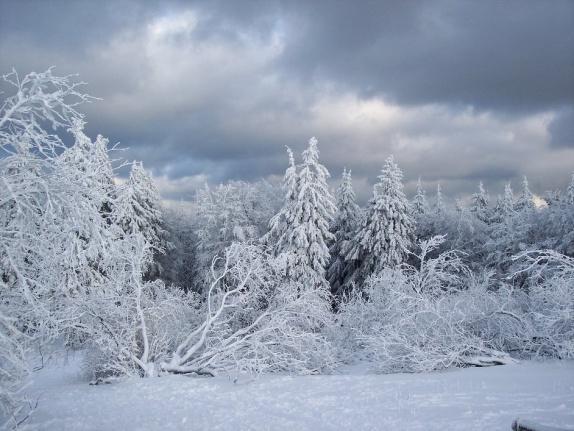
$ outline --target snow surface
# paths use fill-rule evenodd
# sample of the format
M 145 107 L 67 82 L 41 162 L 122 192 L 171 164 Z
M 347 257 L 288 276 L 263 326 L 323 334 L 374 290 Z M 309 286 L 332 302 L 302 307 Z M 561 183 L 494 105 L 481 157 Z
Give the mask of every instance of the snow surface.
M 433 373 L 380 375 L 368 374 L 365 367 L 351 367 L 341 370 L 342 375 L 304 376 L 264 376 L 254 380 L 242 376 L 235 382 L 229 377 L 206 378 L 175 376 L 147 379 L 130 379 L 106 385 L 89 386 L 81 371 L 78 358 L 74 357 L 65 366 L 53 364 L 36 373 L 28 390 L 39 402 L 29 426 L 45 430 L 287 430 L 509 430 L 513 421 L 518 417 L 542 424 L 574 429 L 574 361 L 527 362 L 497 367 L 460 369 Z

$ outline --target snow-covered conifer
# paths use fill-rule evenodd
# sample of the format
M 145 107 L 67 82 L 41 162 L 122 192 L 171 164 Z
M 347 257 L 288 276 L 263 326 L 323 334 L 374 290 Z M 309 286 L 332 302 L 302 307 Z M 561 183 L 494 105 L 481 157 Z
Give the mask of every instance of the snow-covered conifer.
M 129 178 L 119 189 L 117 198 L 114 204 L 113 217 L 115 222 L 120 225 L 126 234 L 133 234 L 140 232 L 146 240 L 156 251 L 163 252 L 166 247 L 160 203 L 159 193 L 149 173 L 145 171 L 142 163 L 133 161 Z
M 534 197 L 532 193 L 529 188 L 528 178 L 524 175 L 522 182 L 522 190 L 520 195 L 516 203 L 516 211 L 522 211 L 534 208 Z
M 345 260 L 343 251 L 347 248 L 347 244 L 351 241 L 356 230 L 360 214 L 360 209 L 355 200 L 355 195 L 352 184 L 351 171 L 344 169 L 342 176 L 342 181 L 336 193 L 337 203 L 337 212 L 332 225 L 331 230 L 335 238 L 330 248 L 331 260 L 327 277 L 331 287 L 331 291 L 336 295 L 341 294 L 342 285 L 349 272 L 348 264 Z
M 489 202 L 489 198 L 487 193 L 484 187 L 482 182 L 479 182 L 479 187 L 478 191 L 472 195 L 472 203 L 471 210 L 474 215 L 481 221 L 486 223 L 489 219 L 488 210 Z
M 327 183 L 329 172 L 319 161 L 318 142 L 316 138 L 311 138 L 308 147 L 302 154 L 303 161 L 295 178 L 293 173 L 294 167 L 292 160 L 286 176 L 287 194 L 287 200 L 282 211 L 285 222 L 284 231 L 278 240 L 275 250 L 277 254 L 287 252 L 292 260 L 288 266 L 288 277 L 303 282 L 310 287 L 326 287 L 325 271 L 330 259 L 327 243 L 333 239 L 333 234 L 328 230 L 335 211 L 334 200 L 329 190 Z
M 574 174 L 573 172 L 571 179 L 571 181 L 567 189 L 567 198 L 566 196 L 567 201 L 570 205 L 574 205 Z
M 426 197 L 426 193 L 422 186 L 421 179 L 419 176 L 417 183 L 416 193 L 413 199 L 412 204 L 413 216 L 419 216 L 424 215 L 428 211 Z
M 439 216 L 443 214 L 445 210 L 444 204 L 441 187 L 440 183 L 437 183 L 437 188 L 435 200 L 435 211 L 436 215 L 440 215 Z
M 345 252 L 346 260 L 355 263 L 356 269 L 347 281 L 350 282 L 354 281 L 361 282 L 370 275 L 388 267 L 395 267 L 403 262 L 412 243 L 414 234 L 414 229 L 410 213 L 410 205 L 403 191 L 402 172 L 391 155 L 385 162 L 378 182 L 374 187 L 373 197 L 369 202 L 366 214 L 354 238 Z
M 514 212 L 514 197 L 510 182 L 505 185 L 505 186 L 501 209 L 504 217 L 510 217 Z
M 285 172 L 282 185 L 284 192 L 285 200 L 283 205 L 279 212 L 270 219 L 269 228 L 269 232 L 263 237 L 263 241 L 271 246 L 277 255 L 283 250 L 284 244 L 283 242 L 290 227 L 290 222 L 293 218 L 294 207 L 298 194 L 298 187 L 297 168 L 292 150 L 287 146 L 289 165 Z

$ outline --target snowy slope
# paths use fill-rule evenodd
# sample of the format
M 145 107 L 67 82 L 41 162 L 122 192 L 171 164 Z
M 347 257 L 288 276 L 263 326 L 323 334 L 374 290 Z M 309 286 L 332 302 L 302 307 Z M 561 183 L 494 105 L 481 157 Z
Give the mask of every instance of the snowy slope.
M 288 376 L 264 376 L 252 382 L 242 378 L 235 383 L 226 377 L 210 378 L 193 378 L 182 376 L 170 376 L 152 379 L 133 379 L 107 385 L 89 386 L 76 367 L 58 368 L 53 365 L 37 373 L 29 391 L 40 399 L 31 424 L 46 430 L 234 430 L 238 429 L 269 430 L 509 430 L 513 419 L 519 417 L 550 425 L 574 428 L 574 362 L 552 362 L 541 363 L 527 362 L 499 367 L 466 369 L 427 374 L 370 375 L 354 369 L 343 375 L 294 377 Z

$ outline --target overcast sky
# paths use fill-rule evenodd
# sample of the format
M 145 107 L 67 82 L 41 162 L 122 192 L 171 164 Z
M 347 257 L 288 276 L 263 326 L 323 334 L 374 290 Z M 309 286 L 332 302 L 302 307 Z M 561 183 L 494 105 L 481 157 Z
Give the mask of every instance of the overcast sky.
M 365 200 L 385 158 L 392 153 L 404 171 L 409 193 L 420 175 L 430 194 L 440 180 L 444 193 L 453 197 L 470 193 L 481 179 L 494 197 L 508 180 L 518 189 L 520 175 L 527 174 L 536 193 L 566 185 L 574 168 L 574 0 L 462 1 L 193 1 L 181 2 L 0 0 L 0 72 L 7 72 L 14 66 L 20 74 L 54 65 L 58 74 L 78 73 L 88 83 L 87 92 L 104 100 L 86 107 L 89 135 L 100 133 L 128 148 L 125 157 L 141 160 L 152 171 L 166 199 L 189 198 L 198 183 L 281 176 L 286 166 L 285 144 L 300 152 L 312 135 L 318 137 L 321 156 L 336 182 L 344 165 L 352 170 L 360 199 Z

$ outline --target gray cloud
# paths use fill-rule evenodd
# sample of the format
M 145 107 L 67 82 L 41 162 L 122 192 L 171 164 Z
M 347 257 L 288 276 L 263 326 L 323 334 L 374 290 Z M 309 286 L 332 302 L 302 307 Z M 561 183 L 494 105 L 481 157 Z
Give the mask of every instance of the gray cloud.
M 447 1 L 429 2 L 367 2 L 359 7 L 354 2 L 305 2 L 304 13 L 297 9 L 297 25 L 292 28 L 294 38 L 283 59 L 289 66 L 296 65 L 306 74 L 311 73 L 348 83 L 366 95 L 381 94 L 391 97 L 401 103 L 455 103 L 468 104 L 484 109 L 500 109 L 513 110 L 544 109 L 563 103 L 572 103 L 574 99 L 574 4 L 570 1 L 543 2 L 533 1 Z
M 551 139 L 550 142 L 552 146 L 557 148 L 566 147 L 574 148 L 574 107 L 570 107 L 558 113 L 548 126 L 548 130 L 551 135 Z
M 60 74 L 79 72 L 91 93 L 104 99 L 86 107 L 89 134 L 101 133 L 129 148 L 124 155 L 141 160 L 154 171 L 167 198 L 186 196 L 201 182 L 280 177 L 286 165 L 285 144 L 300 152 L 310 135 L 319 137 L 322 158 L 336 178 L 344 166 L 353 168 L 360 197 L 365 200 L 385 158 L 393 152 L 403 168 L 408 192 L 412 191 L 416 178 L 421 175 L 430 192 L 440 180 L 446 194 L 468 193 L 482 179 L 491 190 L 501 189 L 504 182 L 528 173 L 533 184 L 543 190 L 564 185 L 572 168 L 574 99 L 574 3 L 568 1 L 455 2 L 447 0 L 408 2 L 354 2 L 204 1 L 183 2 L 87 1 L 0 1 L 0 69 L 40 70 L 54 64 Z

